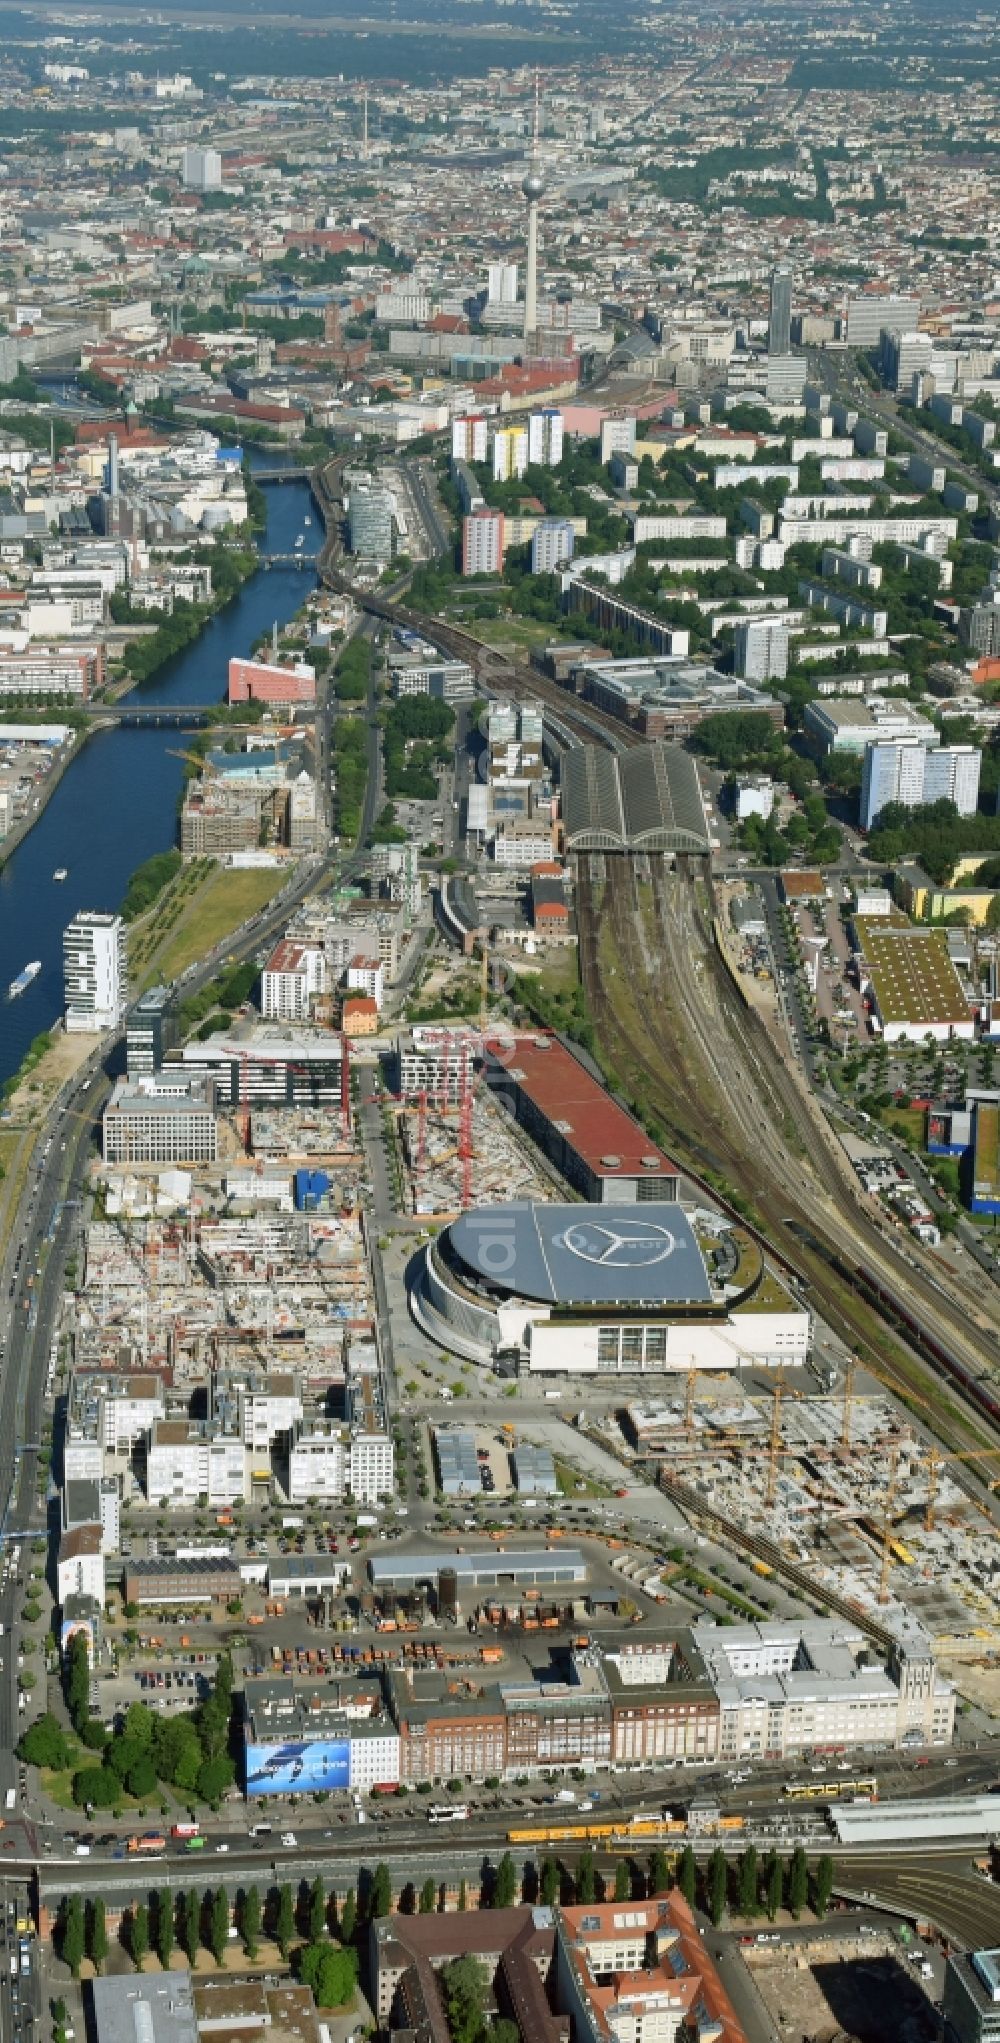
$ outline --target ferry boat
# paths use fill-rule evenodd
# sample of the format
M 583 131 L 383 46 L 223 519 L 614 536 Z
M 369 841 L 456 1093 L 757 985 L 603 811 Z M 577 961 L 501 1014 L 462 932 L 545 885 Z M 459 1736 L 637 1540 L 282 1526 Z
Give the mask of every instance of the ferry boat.
M 32 961 L 13 979 L 8 988 L 8 998 L 13 1001 L 23 993 L 39 974 L 42 968 L 41 961 Z
M 311 526 L 312 521 L 310 515 L 306 514 L 304 518 L 304 525 L 307 527 Z
M 53 881 L 59 883 L 64 882 L 68 877 L 68 869 L 64 867 L 57 867 L 53 874 Z

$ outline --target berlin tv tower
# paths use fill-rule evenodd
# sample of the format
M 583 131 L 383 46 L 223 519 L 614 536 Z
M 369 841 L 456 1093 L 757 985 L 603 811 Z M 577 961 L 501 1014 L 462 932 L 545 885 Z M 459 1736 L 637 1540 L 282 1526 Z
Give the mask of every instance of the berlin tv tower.
M 539 115 L 538 77 L 536 72 L 533 134 L 531 160 L 522 184 L 522 191 L 528 202 L 524 329 L 525 342 L 529 348 L 535 340 L 538 322 L 537 313 L 538 203 L 545 190 L 545 182 L 538 163 Z

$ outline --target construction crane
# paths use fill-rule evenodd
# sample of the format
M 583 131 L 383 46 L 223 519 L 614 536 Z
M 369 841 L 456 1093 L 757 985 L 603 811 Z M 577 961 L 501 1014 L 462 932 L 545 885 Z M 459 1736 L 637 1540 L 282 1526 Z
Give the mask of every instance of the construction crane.
M 946 1464 L 953 1462 L 966 1462 L 982 1459 L 1000 1459 L 1000 1448 L 967 1449 L 948 1452 L 932 1447 L 918 1465 L 926 1468 L 928 1485 L 923 1524 L 925 1532 L 932 1532 L 934 1525 L 934 1513 L 940 1489 L 941 1474 Z
M 845 1451 L 849 1451 L 851 1446 L 851 1409 L 854 1381 L 858 1365 L 858 1356 L 852 1352 L 849 1356 L 845 1372 L 844 1385 L 843 1416 L 841 1444 Z
M 898 1443 L 894 1443 L 890 1451 L 889 1462 L 889 1478 L 886 1490 L 882 1522 L 882 1558 L 878 1594 L 878 1603 L 883 1606 L 889 1599 L 889 1579 L 892 1550 L 892 1512 L 895 1501 L 899 1479 L 900 1449 Z
M 781 1441 L 780 1424 L 781 1402 L 784 1389 L 784 1372 L 779 1370 L 773 1389 L 772 1413 L 769 1450 L 769 1462 L 766 1492 L 766 1502 L 769 1507 L 773 1505 L 776 1493 L 778 1462 Z
M 202 754 L 188 749 L 166 748 L 168 755 L 180 759 L 209 777 L 221 777 L 220 769 L 214 765 L 206 754 Z

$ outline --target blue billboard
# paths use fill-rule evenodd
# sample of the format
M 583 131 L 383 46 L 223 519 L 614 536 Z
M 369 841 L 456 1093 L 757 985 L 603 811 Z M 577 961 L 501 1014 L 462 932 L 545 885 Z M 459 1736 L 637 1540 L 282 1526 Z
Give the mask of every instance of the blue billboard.
M 305 1793 L 348 1788 L 350 1783 L 350 1740 L 289 1741 L 271 1745 L 249 1744 L 245 1747 L 246 1795 Z

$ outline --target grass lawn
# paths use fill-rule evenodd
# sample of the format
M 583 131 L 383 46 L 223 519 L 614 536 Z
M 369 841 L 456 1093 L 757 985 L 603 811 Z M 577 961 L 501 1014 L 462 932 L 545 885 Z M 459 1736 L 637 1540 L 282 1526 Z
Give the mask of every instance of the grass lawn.
M 558 635 L 558 628 L 552 624 L 515 616 L 495 618 L 469 618 L 468 629 L 489 645 L 510 644 L 526 649 L 548 644 Z
M 894 1106 L 881 1113 L 881 1118 L 885 1126 L 897 1133 L 918 1152 L 924 1150 L 925 1140 L 926 1117 L 923 1109 Z
M 287 875 L 285 868 L 242 870 L 214 868 L 187 905 L 184 913 L 162 947 L 155 952 L 144 973 L 144 984 L 176 979 L 190 965 L 204 956 L 228 934 L 266 905 L 280 889 Z
M 555 997 L 573 992 L 579 983 L 578 954 L 575 946 L 567 946 L 554 952 L 541 971 L 537 973 L 542 991 L 548 996 Z
M 613 1494 L 609 1486 L 576 1470 L 567 1463 L 556 1457 L 554 1463 L 556 1479 L 560 1493 L 565 1496 L 587 1496 L 593 1498 L 607 1498 Z

